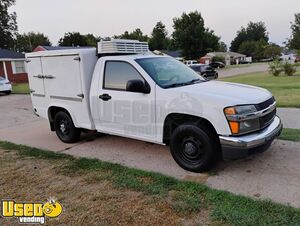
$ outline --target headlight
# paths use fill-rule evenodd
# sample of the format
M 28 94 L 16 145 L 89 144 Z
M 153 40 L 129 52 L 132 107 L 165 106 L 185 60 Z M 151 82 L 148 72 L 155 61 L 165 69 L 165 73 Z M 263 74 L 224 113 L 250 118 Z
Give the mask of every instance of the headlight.
M 252 132 L 260 129 L 260 125 L 259 118 L 254 115 L 257 111 L 256 107 L 253 105 L 244 105 L 242 106 L 238 106 L 225 108 L 224 111 L 226 117 L 228 121 L 232 134 L 239 135 Z

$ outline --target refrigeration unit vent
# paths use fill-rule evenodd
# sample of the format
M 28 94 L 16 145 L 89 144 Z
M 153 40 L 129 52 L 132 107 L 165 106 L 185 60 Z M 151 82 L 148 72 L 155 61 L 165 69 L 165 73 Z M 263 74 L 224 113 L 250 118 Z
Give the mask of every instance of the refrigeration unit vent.
M 119 54 L 138 54 L 145 53 L 149 52 L 149 46 L 147 42 L 142 42 L 135 40 L 115 39 L 110 39 L 108 40 L 103 40 L 99 42 L 98 43 L 98 54 L 100 55 Z

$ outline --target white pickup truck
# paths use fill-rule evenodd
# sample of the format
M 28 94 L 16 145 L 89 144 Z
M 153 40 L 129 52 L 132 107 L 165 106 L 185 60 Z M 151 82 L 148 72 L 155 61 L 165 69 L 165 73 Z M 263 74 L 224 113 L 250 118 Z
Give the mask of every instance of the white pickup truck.
M 147 44 L 135 41 L 115 40 L 99 42 L 98 48 L 61 50 L 30 53 L 26 55 L 33 108 L 35 114 L 49 120 L 51 130 L 55 131 L 60 140 L 67 143 L 77 142 L 82 131 L 91 130 L 170 146 L 171 153 L 175 161 L 184 169 L 195 172 L 200 172 L 208 169 L 218 155 L 222 154 L 224 159 L 239 159 L 254 153 L 266 150 L 282 130 L 281 120 L 276 115 L 276 103 L 271 93 L 264 89 L 251 86 L 217 81 L 207 81 L 187 66 L 171 57 L 154 55 L 149 52 Z

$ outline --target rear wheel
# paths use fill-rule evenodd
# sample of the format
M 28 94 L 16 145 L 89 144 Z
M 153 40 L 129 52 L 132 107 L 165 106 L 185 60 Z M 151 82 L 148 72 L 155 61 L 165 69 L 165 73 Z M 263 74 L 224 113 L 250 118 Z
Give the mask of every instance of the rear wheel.
M 183 125 L 176 128 L 173 133 L 171 139 L 170 145 L 171 153 L 175 161 L 183 168 L 189 171 L 196 172 L 202 172 L 210 168 L 216 156 L 216 149 L 217 151 L 216 143 L 212 137 L 215 137 L 212 135 L 207 133 L 205 128 L 201 128 L 200 126 L 192 125 Z
M 79 140 L 80 136 L 81 130 L 75 127 L 71 118 L 68 114 L 62 111 L 60 112 L 59 112 L 55 115 L 54 124 L 54 128 L 56 132 L 56 133 L 60 140 L 66 143 L 73 143 Z

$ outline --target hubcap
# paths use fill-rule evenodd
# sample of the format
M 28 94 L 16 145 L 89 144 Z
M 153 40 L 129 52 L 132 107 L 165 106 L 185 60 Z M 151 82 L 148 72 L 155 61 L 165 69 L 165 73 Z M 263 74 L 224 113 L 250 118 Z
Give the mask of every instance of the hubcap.
M 69 131 L 68 127 L 69 129 L 68 122 L 64 120 L 63 119 L 59 125 L 60 125 L 60 131 L 65 135 L 66 135 L 70 132 Z
M 188 137 L 184 139 L 183 140 L 182 155 L 185 160 L 189 162 L 197 161 L 197 160 L 201 159 L 201 158 L 205 151 L 202 144 L 199 140 L 194 137 Z
M 186 142 L 188 143 L 185 143 L 184 150 L 188 155 L 195 155 L 196 151 L 197 153 L 197 147 L 193 144 L 195 143 L 190 142 Z
M 63 122 L 60 126 L 60 128 L 61 132 L 65 133 L 66 129 L 65 124 Z

